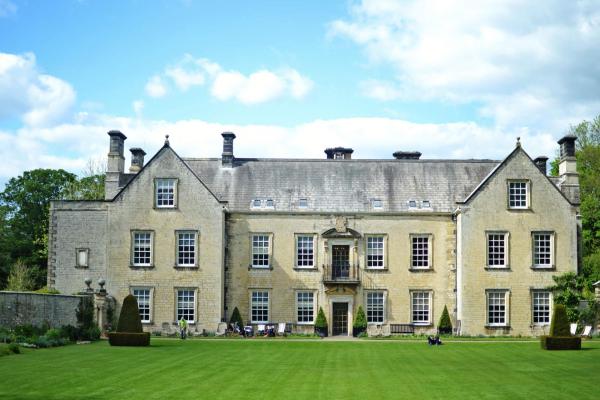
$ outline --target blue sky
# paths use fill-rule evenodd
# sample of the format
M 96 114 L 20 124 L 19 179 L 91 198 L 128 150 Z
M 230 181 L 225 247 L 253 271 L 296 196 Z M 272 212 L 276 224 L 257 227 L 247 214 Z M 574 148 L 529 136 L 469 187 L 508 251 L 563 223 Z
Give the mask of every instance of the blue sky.
M 152 155 L 169 133 L 174 149 L 184 156 L 220 156 L 220 131 L 233 130 L 238 136 L 235 155 L 263 157 L 322 157 L 325 146 L 350 146 L 358 158 L 389 157 L 394 150 L 421 150 L 424 158 L 501 158 L 510 152 L 518 135 L 531 156 L 554 154 L 557 141 L 572 124 L 600 114 L 600 5 L 598 1 L 546 1 L 541 5 L 518 0 L 479 2 L 465 0 L 273 1 L 254 2 L 162 1 L 36 1 L 0 0 L 0 140 L 4 165 L 0 167 L 0 182 L 34 167 L 54 167 L 79 172 L 90 159 L 101 159 L 107 153 L 107 130 L 120 129 L 128 136 L 127 147 L 143 146 Z

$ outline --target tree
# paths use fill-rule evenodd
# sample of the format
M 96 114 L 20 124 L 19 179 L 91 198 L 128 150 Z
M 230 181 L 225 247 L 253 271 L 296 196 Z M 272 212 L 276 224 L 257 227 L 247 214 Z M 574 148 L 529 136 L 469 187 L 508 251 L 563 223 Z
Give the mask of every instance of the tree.
M 30 268 L 35 282 L 35 288 L 44 286 L 46 279 L 47 253 L 47 241 L 49 214 L 49 204 L 51 199 L 60 199 L 66 186 L 76 181 L 76 175 L 63 170 L 37 169 L 31 171 L 27 171 L 17 178 L 11 178 L 4 190 L 0 195 L 0 207 L 4 208 L 3 223 L 6 250 L 11 260 L 21 259 Z
M 559 304 L 565 307 L 568 320 L 576 323 L 579 319 L 579 305 L 581 300 L 585 300 L 594 304 L 594 295 L 591 281 L 582 275 L 577 275 L 571 272 L 552 277 L 556 284 L 548 289 L 553 291 L 555 304 Z
M 241 329 L 243 330 L 244 327 L 242 318 L 240 313 L 237 307 L 235 307 L 232 313 L 230 321 L 231 324 L 237 323 L 237 326 Z
M 7 290 L 14 291 L 28 291 L 34 288 L 35 283 L 30 269 L 20 260 L 12 265 L 8 278 L 7 283 Z
M 451 334 L 452 332 L 452 325 L 448 310 L 446 305 L 445 304 L 438 326 L 438 332 L 441 334 Z
M 550 336 L 554 336 L 565 337 L 571 336 L 570 331 L 569 322 L 565 308 L 562 304 L 558 304 L 554 306 L 554 310 L 551 322 L 550 331 Z
M 66 186 L 63 192 L 63 198 L 67 200 L 100 200 L 104 198 L 105 192 L 105 164 L 107 163 L 102 160 L 88 160 L 87 164 L 83 171 L 80 178 Z

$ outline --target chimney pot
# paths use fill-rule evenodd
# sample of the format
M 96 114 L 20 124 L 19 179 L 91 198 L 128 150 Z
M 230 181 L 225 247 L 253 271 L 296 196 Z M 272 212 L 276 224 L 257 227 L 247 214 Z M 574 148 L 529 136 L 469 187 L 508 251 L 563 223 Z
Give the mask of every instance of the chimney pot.
M 560 146 L 560 156 L 561 160 L 562 160 L 568 157 L 575 157 L 575 142 L 577 139 L 576 135 L 569 134 L 559 139 L 558 143 Z
M 130 173 L 136 173 L 140 171 L 143 167 L 144 165 L 144 157 L 146 154 L 144 150 L 140 148 L 131 148 L 130 151 L 132 154 L 131 164 L 130 169 L 129 168 Z
M 323 151 L 327 154 L 327 159 L 346 160 L 350 160 L 352 157 L 352 153 L 355 151 L 351 148 L 337 147 L 333 148 L 328 148 Z
M 546 175 L 547 169 L 547 163 L 548 157 L 544 156 L 538 156 L 538 157 L 534 159 L 534 163 L 543 174 Z
M 223 167 L 232 168 L 233 166 L 234 157 L 233 148 L 233 142 L 236 137 L 235 133 L 229 132 L 222 132 L 223 142 L 222 165 Z
M 422 153 L 417 151 L 397 151 L 393 153 L 393 157 L 396 159 L 401 160 L 419 160 Z

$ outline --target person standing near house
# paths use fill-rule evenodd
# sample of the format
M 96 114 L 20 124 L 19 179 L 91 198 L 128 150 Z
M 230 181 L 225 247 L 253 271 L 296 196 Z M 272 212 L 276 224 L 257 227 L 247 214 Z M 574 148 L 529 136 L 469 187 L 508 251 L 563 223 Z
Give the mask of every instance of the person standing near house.
M 188 325 L 187 320 L 186 320 L 182 317 L 179 321 L 178 325 L 179 324 L 181 339 L 185 339 L 186 338 L 187 328 Z

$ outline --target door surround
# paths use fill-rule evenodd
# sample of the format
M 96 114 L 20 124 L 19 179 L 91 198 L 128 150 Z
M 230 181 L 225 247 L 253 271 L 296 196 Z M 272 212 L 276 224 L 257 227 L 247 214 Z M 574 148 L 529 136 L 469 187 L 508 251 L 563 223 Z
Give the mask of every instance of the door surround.
M 328 335 L 331 336 L 333 335 L 333 303 L 348 303 L 348 336 L 352 336 L 353 311 L 354 307 L 354 296 L 350 295 L 329 295 L 328 304 Z

